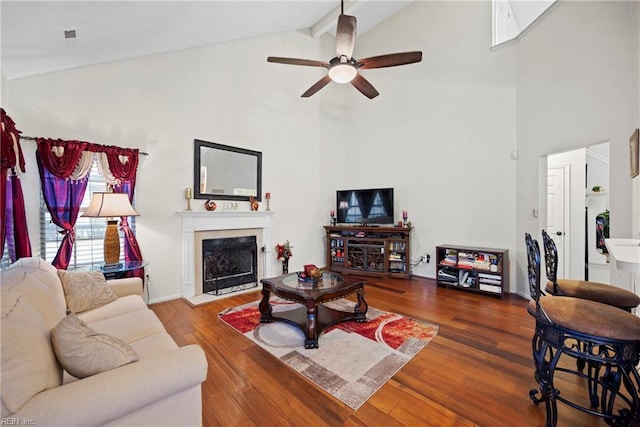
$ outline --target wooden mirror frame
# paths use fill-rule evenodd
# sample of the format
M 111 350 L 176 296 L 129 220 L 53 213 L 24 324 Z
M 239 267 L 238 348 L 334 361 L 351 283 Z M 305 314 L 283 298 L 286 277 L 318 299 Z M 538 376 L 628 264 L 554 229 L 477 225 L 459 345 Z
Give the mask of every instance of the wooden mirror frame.
M 194 199 L 201 199 L 233 200 L 242 201 L 250 201 L 250 195 L 241 195 L 218 193 L 213 193 L 201 192 L 201 150 L 205 148 L 244 155 L 255 159 L 255 163 L 256 181 L 255 185 L 256 193 L 255 197 L 258 201 L 262 200 L 261 196 L 262 190 L 261 186 L 262 160 L 262 154 L 261 152 L 200 140 L 194 138 Z

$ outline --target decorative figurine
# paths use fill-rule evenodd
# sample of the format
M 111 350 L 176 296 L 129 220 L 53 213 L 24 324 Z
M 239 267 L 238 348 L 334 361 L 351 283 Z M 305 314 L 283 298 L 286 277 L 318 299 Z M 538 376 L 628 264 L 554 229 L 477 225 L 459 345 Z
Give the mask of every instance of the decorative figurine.
M 213 200 L 209 199 L 204 203 L 204 205 L 206 210 L 209 211 L 214 211 L 217 207 L 216 203 Z
M 259 207 L 259 204 L 254 196 L 250 196 L 249 198 L 251 206 L 251 211 L 258 211 Z

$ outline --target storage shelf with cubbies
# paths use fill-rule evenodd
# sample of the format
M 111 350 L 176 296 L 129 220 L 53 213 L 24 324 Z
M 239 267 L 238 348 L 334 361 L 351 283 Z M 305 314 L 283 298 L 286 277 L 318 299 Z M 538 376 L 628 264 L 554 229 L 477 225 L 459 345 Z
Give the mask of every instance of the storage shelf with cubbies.
M 497 296 L 501 298 L 509 291 L 509 269 L 508 250 L 502 249 L 449 245 L 442 245 L 436 246 L 436 257 L 437 285 L 442 286 L 456 288 L 467 291 L 476 292 Z

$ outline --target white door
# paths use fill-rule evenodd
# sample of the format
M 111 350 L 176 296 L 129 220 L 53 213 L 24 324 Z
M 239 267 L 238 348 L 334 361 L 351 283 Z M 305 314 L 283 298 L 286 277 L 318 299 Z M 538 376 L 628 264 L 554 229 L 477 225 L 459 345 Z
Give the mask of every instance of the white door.
M 566 219 L 569 214 L 568 193 L 566 190 L 566 186 L 569 175 L 569 165 L 559 167 L 554 166 L 548 167 L 547 178 L 547 226 L 546 231 L 555 242 L 558 250 L 558 264 L 557 279 L 565 278 L 565 273 L 564 260 L 569 258 L 569 245 L 565 243 L 567 228 Z

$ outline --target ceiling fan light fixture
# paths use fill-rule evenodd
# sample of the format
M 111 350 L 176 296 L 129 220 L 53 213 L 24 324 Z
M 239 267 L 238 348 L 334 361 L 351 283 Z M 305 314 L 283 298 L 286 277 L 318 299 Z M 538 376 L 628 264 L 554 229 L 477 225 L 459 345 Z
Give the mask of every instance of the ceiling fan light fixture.
M 332 81 L 343 84 L 351 82 L 355 78 L 357 74 L 357 70 L 352 64 L 348 63 L 341 63 L 332 66 L 329 70 L 328 74 Z

